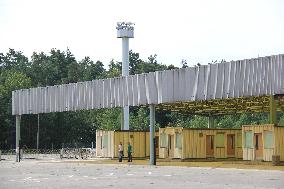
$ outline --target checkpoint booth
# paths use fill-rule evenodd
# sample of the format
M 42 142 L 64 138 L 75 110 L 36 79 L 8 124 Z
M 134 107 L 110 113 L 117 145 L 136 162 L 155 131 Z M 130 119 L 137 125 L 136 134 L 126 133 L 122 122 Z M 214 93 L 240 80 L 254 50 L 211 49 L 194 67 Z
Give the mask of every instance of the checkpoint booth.
M 159 158 L 179 159 L 214 158 L 242 158 L 242 142 L 241 129 L 218 129 L 194 128 L 170 127 L 160 128 L 159 133 L 160 135 Z
M 279 126 L 272 124 L 267 124 L 265 125 L 243 125 L 242 127 L 243 145 L 243 159 L 246 160 L 255 160 L 272 161 L 272 156 L 276 155 L 280 157 L 280 161 L 284 161 L 284 128 L 283 126 Z
M 127 156 L 127 151 L 128 143 L 129 141 L 132 146 L 133 153 L 132 154 L 133 158 L 146 158 L 150 156 L 150 136 L 148 131 L 111 131 L 97 130 L 96 133 L 96 156 L 98 157 L 113 158 L 117 158 L 118 156 L 118 146 L 120 142 L 122 142 L 124 154 L 124 156 Z M 159 142 L 158 144 L 159 139 L 158 132 L 155 132 L 156 146 L 156 155 L 160 154 L 159 153 L 158 150 Z

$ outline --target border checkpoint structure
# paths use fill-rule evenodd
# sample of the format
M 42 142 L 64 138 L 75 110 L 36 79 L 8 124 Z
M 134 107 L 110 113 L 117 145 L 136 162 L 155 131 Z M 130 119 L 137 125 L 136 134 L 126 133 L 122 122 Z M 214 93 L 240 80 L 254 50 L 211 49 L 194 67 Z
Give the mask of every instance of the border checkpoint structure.
M 276 124 L 276 111 L 284 111 L 284 54 L 265 57 L 211 64 L 173 70 L 160 71 L 144 74 L 131 75 L 119 77 L 51 86 L 17 90 L 12 92 L 12 115 L 16 115 L 16 161 L 19 161 L 20 117 L 25 114 L 38 114 L 54 112 L 85 110 L 106 108 L 148 105 L 150 109 L 150 164 L 154 165 L 154 136 L 155 110 L 167 110 L 183 112 L 190 114 L 204 115 L 210 118 L 209 125 L 214 117 L 219 115 L 230 114 L 245 112 L 269 112 L 270 123 Z

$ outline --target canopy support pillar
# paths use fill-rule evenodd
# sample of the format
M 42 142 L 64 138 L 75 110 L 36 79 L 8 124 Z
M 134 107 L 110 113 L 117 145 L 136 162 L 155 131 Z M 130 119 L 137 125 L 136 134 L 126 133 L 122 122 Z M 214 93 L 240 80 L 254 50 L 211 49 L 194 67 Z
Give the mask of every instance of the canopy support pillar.
M 20 162 L 20 149 L 19 145 L 20 139 L 20 123 L 21 117 L 20 115 L 16 115 L 16 162 Z
M 39 153 L 39 129 L 40 117 L 38 113 L 38 126 L 37 130 L 38 128 L 37 133 L 37 153 Z
M 149 136 L 150 140 L 150 160 L 149 164 L 152 165 L 156 165 L 155 156 L 155 143 L 154 145 L 155 141 L 155 107 L 152 103 L 150 106 L 149 104 L 150 112 L 150 138 Z

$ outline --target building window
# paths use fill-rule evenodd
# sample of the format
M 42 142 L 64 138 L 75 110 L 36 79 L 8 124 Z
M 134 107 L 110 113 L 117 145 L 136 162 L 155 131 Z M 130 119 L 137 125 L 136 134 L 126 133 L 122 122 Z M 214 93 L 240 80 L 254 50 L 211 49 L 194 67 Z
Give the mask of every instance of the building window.
M 225 147 L 224 140 L 224 133 L 217 133 L 216 136 L 216 147 Z
M 177 148 L 181 149 L 182 147 L 182 137 L 181 133 L 176 133 L 176 148 Z
M 264 131 L 264 147 L 265 149 L 269 149 L 273 148 L 273 135 L 272 131 Z
M 252 135 L 252 131 L 246 131 L 245 134 L 245 148 L 253 148 L 253 140 L 251 139 L 253 139 Z
M 103 148 L 107 148 L 108 146 L 108 135 L 106 134 L 104 135 L 103 136 Z

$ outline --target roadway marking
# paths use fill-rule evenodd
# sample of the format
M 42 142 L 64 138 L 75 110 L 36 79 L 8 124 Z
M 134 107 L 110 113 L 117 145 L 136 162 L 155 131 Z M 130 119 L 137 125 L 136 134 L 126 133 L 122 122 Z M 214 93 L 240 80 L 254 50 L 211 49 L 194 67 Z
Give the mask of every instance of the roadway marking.
M 151 173 L 153 172 L 148 172 L 149 175 L 153 174 Z
M 74 175 L 70 175 L 69 178 L 72 178 L 73 176 Z
M 102 177 L 92 178 L 93 179 L 110 179 L 110 177 L 108 176 L 100 176 Z M 118 179 L 118 177 L 114 176 L 115 177 L 111 177 L 111 179 Z
M 128 173 L 125 175 L 132 176 L 134 174 Z
M 18 180 L 20 182 L 22 181 L 27 182 L 25 181 L 37 182 L 41 182 L 40 179 L 38 179 L 34 178 L 34 179 L 31 177 L 26 177 L 26 178 Z M 11 182 L 16 182 L 17 180 L 11 179 L 12 180 L 7 180 Z M 49 179 L 47 178 L 41 178 L 44 180 Z
M 163 175 L 166 177 L 171 177 L 173 175 Z
M 24 179 L 22 180 L 29 180 L 33 177 L 28 177 Z

